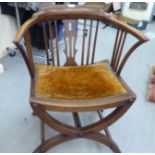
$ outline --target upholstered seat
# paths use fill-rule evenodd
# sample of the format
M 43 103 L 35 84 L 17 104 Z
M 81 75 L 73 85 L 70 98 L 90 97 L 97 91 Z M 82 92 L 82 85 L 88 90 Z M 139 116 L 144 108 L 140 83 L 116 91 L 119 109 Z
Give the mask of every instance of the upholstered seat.
M 109 65 L 105 63 L 97 63 L 99 64 L 95 64 L 86 66 L 76 66 L 60 67 L 40 65 L 36 65 L 36 96 L 41 97 L 61 99 L 88 99 L 106 97 L 120 95 L 126 93 L 126 89 L 123 86 L 119 81 L 112 71 Z

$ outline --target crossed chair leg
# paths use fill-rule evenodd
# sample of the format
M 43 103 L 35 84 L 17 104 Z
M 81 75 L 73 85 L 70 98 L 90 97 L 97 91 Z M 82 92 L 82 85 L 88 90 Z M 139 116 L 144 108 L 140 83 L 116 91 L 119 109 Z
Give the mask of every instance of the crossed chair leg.
M 131 105 L 131 102 L 130 104 L 126 104 L 122 106 L 118 107 L 110 114 L 104 118 L 101 111 L 98 111 L 99 116 L 101 120 L 97 122 L 86 126 L 84 127 L 81 126 L 80 119 L 78 113 L 74 112 L 72 113 L 73 115 L 74 120 L 75 124 L 75 127 L 60 122 L 51 116 L 40 106 L 36 104 L 33 105 L 33 108 L 36 115 L 38 115 L 41 120 L 41 143 L 38 148 L 34 151 L 36 153 L 41 152 L 45 152 L 59 144 L 78 138 L 84 138 L 98 142 L 103 144 L 110 148 L 113 152 L 117 153 L 121 152 L 119 148 L 116 143 L 112 140 L 108 127 L 110 125 L 116 121 L 128 110 Z M 44 130 L 44 123 L 48 125 L 50 127 L 59 132 L 61 133 L 59 134 L 46 140 L 45 141 Z M 106 131 L 105 132 L 105 134 L 99 132 L 102 130 Z

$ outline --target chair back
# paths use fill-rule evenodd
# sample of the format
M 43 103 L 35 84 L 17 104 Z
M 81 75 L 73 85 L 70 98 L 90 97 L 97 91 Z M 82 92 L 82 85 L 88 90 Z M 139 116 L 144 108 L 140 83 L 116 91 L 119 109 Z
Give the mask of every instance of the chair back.
M 29 71 L 32 78 L 34 77 L 35 73 L 35 68 L 34 70 L 35 63 L 33 55 L 35 50 L 32 46 L 33 38 L 32 30 L 36 25 L 40 27 L 41 33 L 41 37 L 44 44 L 41 51 L 45 57 L 45 61 L 43 62 L 45 65 L 60 66 L 67 66 L 86 65 L 93 64 L 106 59 L 110 60 L 110 64 L 112 68 L 116 74 L 120 74 L 126 62 L 135 49 L 140 45 L 148 40 L 141 32 L 130 26 L 125 23 L 121 22 L 117 20 L 111 15 L 99 9 L 87 6 L 75 6 L 77 7 L 69 6 L 57 6 L 44 10 L 40 11 L 34 14 L 31 19 L 27 20 L 21 27 L 18 31 L 14 42 L 21 52 L 27 65 Z M 24 39 L 25 46 L 22 45 L 23 39 Z M 128 44 L 132 41 L 132 45 Z

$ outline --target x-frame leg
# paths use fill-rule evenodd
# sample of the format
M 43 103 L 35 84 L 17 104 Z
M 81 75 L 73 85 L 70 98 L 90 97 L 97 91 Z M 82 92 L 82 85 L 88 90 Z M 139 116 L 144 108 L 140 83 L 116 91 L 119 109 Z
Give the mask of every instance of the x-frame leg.
M 73 113 L 72 112 L 75 123 L 75 127 L 60 122 L 51 116 L 40 106 L 36 104 L 33 104 L 33 108 L 36 115 L 38 115 L 41 120 L 41 133 L 42 131 L 41 145 L 33 152 L 45 152 L 57 145 L 77 138 L 84 138 L 98 142 L 99 142 L 105 145 L 111 149 L 112 151 L 117 153 L 121 152 L 119 148 L 116 143 L 112 140 L 110 133 L 107 128 L 121 117 L 129 108 L 132 104 L 128 102 L 124 105 L 116 108 L 113 112 L 104 118 L 101 113 L 102 112 L 98 111 L 100 119 L 101 120 L 97 122 L 83 127 L 81 126 L 80 119 L 78 113 L 74 112 Z M 44 124 L 46 124 L 50 127 L 59 132 L 61 133 L 47 140 L 45 140 L 44 135 Z M 105 134 L 100 133 L 101 130 L 105 130 Z

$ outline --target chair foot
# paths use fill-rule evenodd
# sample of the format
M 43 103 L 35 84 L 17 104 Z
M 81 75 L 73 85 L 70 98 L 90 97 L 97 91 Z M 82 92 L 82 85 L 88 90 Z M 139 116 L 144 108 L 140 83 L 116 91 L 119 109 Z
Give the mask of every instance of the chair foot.
M 37 148 L 36 149 L 33 153 L 45 153 L 47 151 L 43 150 L 42 145 L 41 145 Z

